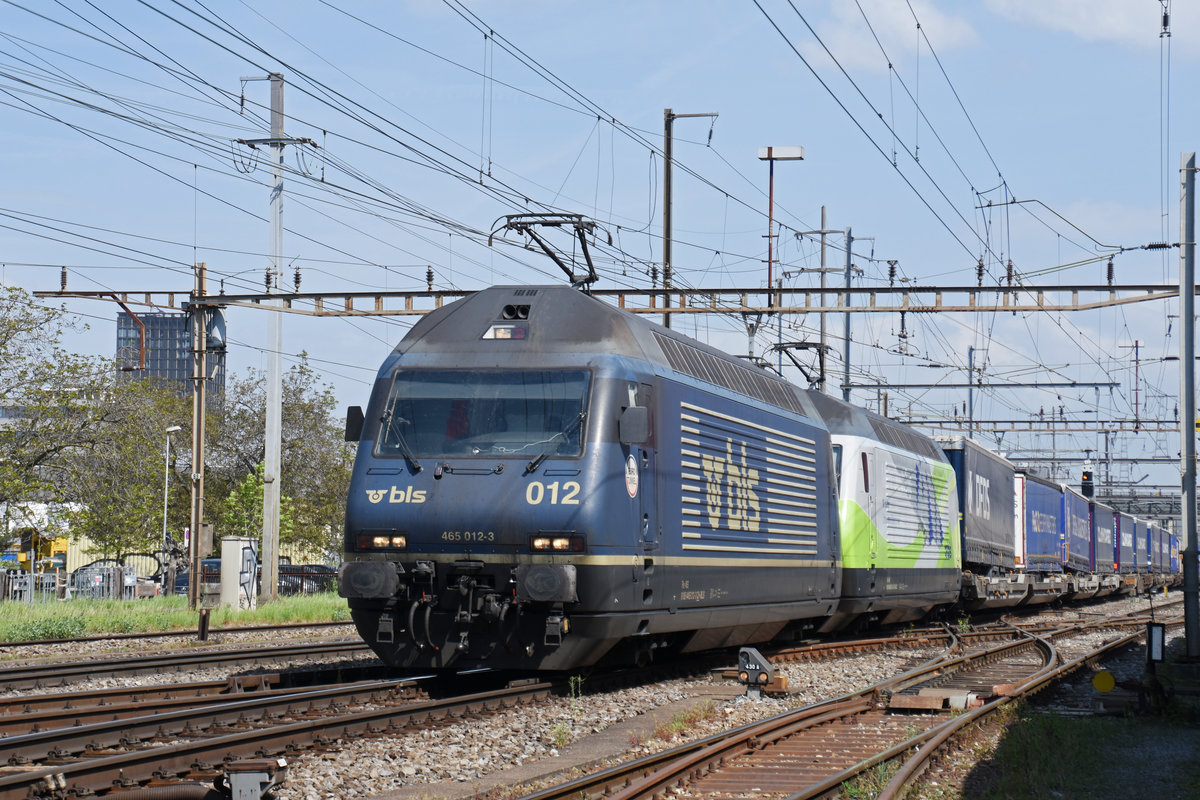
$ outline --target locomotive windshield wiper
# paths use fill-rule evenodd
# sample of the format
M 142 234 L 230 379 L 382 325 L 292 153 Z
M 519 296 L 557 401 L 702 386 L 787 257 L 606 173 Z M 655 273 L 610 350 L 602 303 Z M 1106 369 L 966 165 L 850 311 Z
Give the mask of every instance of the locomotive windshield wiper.
M 392 422 L 398 423 L 395 429 L 395 440 L 402 454 L 416 472 L 421 472 L 423 468 L 416 458 L 399 426 L 410 422 L 404 418 L 394 413 L 394 408 L 388 408 L 380 420 L 385 424 L 384 435 L 384 441 L 388 440 L 393 432 Z
M 542 443 L 548 444 L 561 437 L 566 438 L 579 429 L 586 415 L 586 411 L 581 411 L 562 431 L 553 435 Z M 533 472 L 550 453 L 549 449 L 540 452 L 530 460 L 525 470 L 526 474 Z

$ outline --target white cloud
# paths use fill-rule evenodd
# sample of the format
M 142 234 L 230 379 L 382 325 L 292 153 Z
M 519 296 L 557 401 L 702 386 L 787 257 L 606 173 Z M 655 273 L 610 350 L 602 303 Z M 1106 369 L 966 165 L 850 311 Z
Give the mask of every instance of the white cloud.
M 886 72 L 889 58 L 898 70 L 911 63 L 919 51 L 927 56 L 929 44 L 924 41 L 926 37 L 940 55 L 978 42 L 978 36 L 967 19 L 940 11 L 931 0 L 912 0 L 911 5 L 890 0 L 859 0 L 858 3 L 832 2 L 830 16 L 818 25 L 818 32 L 836 58 L 847 68 L 863 69 L 879 73 Z
M 1160 45 L 1159 37 L 1162 9 L 1160 4 L 1155 2 L 1131 2 L 1127 0 L 987 0 L 987 7 L 994 13 L 1016 23 L 1030 25 L 1071 34 L 1085 41 L 1098 42 L 1110 42 L 1137 49 L 1155 49 Z M 1193 49 L 1196 20 L 1194 15 L 1174 13 L 1171 22 L 1172 32 L 1178 40 L 1171 43 Z M 1182 29 L 1189 31 L 1187 36 L 1178 35 Z

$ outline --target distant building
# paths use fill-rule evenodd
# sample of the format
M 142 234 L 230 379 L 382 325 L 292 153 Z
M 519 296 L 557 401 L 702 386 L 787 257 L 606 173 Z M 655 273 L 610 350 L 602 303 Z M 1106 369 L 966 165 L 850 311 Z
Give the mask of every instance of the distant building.
M 117 316 L 116 356 L 122 376 L 157 379 L 179 384 L 179 393 L 185 394 L 191 391 L 192 368 L 191 335 L 187 314 L 161 313 L 140 314 L 137 318 L 145 327 L 144 359 L 140 339 L 140 327 L 135 319 L 126 313 Z M 215 375 L 208 391 L 223 392 L 225 381 L 225 352 L 223 344 L 223 320 L 221 327 L 220 346 L 211 348 L 208 357 L 210 375 Z

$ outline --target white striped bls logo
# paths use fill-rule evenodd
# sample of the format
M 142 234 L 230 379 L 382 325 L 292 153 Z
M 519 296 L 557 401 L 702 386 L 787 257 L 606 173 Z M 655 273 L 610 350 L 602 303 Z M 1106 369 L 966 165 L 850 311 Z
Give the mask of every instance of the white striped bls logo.
M 759 482 L 759 471 L 746 465 L 746 443 L 740 442 L 740 461 L 734 457 L 732 438 L 725 438 L 725 458 L 712 454 L 703 454 L 701 458 L 706 490 L 706 506 L 710 527 L 715 530 L 720 525 L 722 505 L 727 505 L 726 514 L 728 527 L 732 530 L 758 531 L 760 518 L 759 494 L 755 491 Z

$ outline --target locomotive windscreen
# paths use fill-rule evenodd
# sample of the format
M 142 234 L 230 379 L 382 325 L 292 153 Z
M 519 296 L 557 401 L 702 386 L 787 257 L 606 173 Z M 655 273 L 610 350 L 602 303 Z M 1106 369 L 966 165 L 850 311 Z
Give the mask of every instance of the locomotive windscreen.
M 576 456 L 582 452 L 582 433 L 591 374 L 583 370 L 463 370 L 415 369 L 396 372 L 381 419 L 376 453 L 383 456 L 406 456 L 432 456 L 474 454 L 531 456 L 541 454 Z

